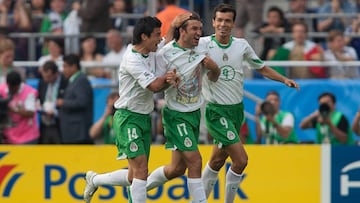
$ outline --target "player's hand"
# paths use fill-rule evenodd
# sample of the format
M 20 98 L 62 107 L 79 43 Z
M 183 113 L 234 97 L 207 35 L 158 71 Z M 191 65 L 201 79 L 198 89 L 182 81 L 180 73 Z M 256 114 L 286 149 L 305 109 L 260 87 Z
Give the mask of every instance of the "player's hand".
M 172 70 L 167 72 L 165 76 L 166 77 L 166 81 L 168 84 L 173 85 L 177 87 L 180 81 L 180 77 L 176 74 L 176 69 L 174 69 Z
M 300 88 L 300 86 L 293 80 L 289 79 L 285 79 L 284 81 L 285 82 L 283 83 L 289 87 L 296 88 L 298 91 Z
M 218 67 L 214 60 L 213 61 L 210 57 L 206 56 L 202 61 L 202 63 L 205 67 L 206 68 L 211 70 L 213 69 L 217 69 Z
M 187 13 L 181 14 L 176 16 L 174 20 L 172 21 L 171 26 L 171 27 L 175 28 L 179 28 L 185 21 L 189 19 L 192 14 L 193 13 L 188 12 Z

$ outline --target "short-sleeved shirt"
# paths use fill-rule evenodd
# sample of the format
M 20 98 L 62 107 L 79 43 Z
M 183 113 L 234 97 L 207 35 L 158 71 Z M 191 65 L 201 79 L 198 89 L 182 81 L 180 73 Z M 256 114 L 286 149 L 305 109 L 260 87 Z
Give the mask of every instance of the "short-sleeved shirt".
M 203 94 L 206 101 L 217 104 L 238 104 L 242 102 L 243 96 L 244 68 L 246 67 L 250 69 L 260 69 L 264 67 L 264 62 L 260 60 L 254 51 L 245 39 L 231 37 L 230 41 L 228 45 L 222 45 L 215 39 L 215 35 L 204 37 L 200 38 L 199 46 L 208 51 L 208 56 L 216 62 L 221 71 L 219 78 L 216 82 L 210 81 L 207 77 L 203 77 Z M 246 65 L 242 62 L 247 62 L 247 67 Z
M 176 69 L 176 73 L 180 76 L 180 84 L 176 87 L 170 87 L 165 90 L 165 100 L 166 104 L 169 109 L 174 110 L 181 112 L 190 112 L 194 111 L 198 109 L 202 106 L 203 102 L 203 98 L 201 94 L 201 78 L 204 73 L 202 67 L 201 62 L 205 57 L 205 51 L 200 49 L 196 47 L 192 49 L 188 49 L 180 47 L 175 41 L 171 41 L 160 50 L 157 55 L 156 59 L 157 67 L 162 70 L 158 70 L 162 74 L 170 70 Z
M 147 55 L 145 55 L 135 51 L 132 46 L 128 46 L 128 47 L 125 53 L 118 72 L 119 86 L 119 93 L 120 97 L 114 104 L 115 108 L 120 109 L 120 108 L 129 110 L 130 111 L 142 114 L 148 114 L 152 112 L 154 108 L 153 96 L 153 92 L 146 88 L 156 79 L 155 72 L 155 53 L 151 52 Z

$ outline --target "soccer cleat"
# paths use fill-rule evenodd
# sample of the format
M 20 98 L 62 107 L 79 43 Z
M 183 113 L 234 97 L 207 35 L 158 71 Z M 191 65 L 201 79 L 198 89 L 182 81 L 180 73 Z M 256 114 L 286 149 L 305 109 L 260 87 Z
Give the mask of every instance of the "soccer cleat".
M 93 195 L 96 191 L 99 188 L 93 184 L 93 180 L 92 182 L 94 176 L 98 174 L 97 173 L 92 171 L 88 171 L 85 176 L 86 184 L 84 192 L 83 197 L 86 203 L 90 203 L 91 199 Z

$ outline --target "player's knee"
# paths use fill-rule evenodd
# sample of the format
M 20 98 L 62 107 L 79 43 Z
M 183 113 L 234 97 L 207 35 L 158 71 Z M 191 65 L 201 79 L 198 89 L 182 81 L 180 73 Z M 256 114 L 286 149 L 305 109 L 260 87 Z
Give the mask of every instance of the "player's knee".
M 211 169 L 218 171 L 222 168 L 225 163 L 225 159 L 222 159 L 218 158 L 216 159 L 212 159 L 209 161 L 209 165 Z
M 136 178 L 144 178 L 145 178 L 145 180 L 148 175 L 148 167 L 146 166 L 141 166 L 137 168 L 134 168 L 133 171 L 133 177 Z
M 235 172 L 240 174 L 246 167 L 248 163 L 248 157 L 245 153 L 244 155 L 240 156 L 238 159 L 234 160 L 233 159 L 232 168 L 234 171 Z
M 179 177 L 185 174 L 186 168 L 186 166 L 178 166 L 171 168 L 168 172 L 167 177 L 168 179 L 172 179 L 178 177 Z

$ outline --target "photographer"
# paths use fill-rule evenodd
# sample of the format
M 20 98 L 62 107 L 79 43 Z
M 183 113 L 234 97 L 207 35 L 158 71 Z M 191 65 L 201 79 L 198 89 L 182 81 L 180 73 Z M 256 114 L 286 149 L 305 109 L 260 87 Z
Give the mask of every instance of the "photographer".
M 107 97 L 107 103 L 103 114 L 101 118 L 92 125 L 89 131 L 90 136 L 92 139 L 103 138 L 103 143 L 106 144 L 115 144 L 115 133 L 113 127 L 113 117 L 115 113 L 114 103 L 119 97 L 119 93 L 117 92 L 111 92 Z
M 281 144 L 298 143 L 298 140 L 294 130 L 294 117 L 292 113 L 280 110 L 280 97 L 278 93 L 274 91 L 269 91 L 264 102 L 256 106 L 256 132 L 257 138 L 256 143 L 259 144 L 262 142 L 262 138 L 265 137 L 265 144 Z
M 300 124 L 301 129 L 316 128 L 316 144 L 322 144 L 324 143 L 329 144 L 353 144 L 354 142 L 349 124 L 347 118 L 340 112 L 335 110 L 336 99 L 334 94 L 327 92 L 325 92 L 318 97 L 319 109 L 316 110 L 304 119 L 302 121 Z
M 34 88 L 22 82 L 21 76 L 17 71 L 12 71 L 7 74 L 6 79 L 6 83 L 0 84 L 0 94 L 2 98 L 8 98 L 11 94 L 12 98 L 8 105 L 8 114 L 13 124 L 13 125 L 5 127 L 4 132 L 3 143 L 8 144 L 36 144 L 38 141 L 39 133 L 39 129 L 37 124 L 36 115 L 36 107 L 35 103 L 37 92 Z

